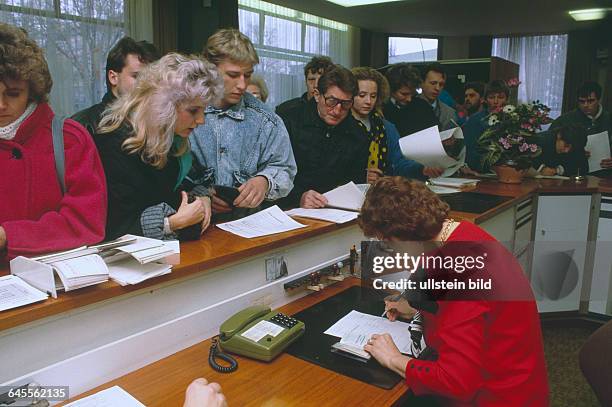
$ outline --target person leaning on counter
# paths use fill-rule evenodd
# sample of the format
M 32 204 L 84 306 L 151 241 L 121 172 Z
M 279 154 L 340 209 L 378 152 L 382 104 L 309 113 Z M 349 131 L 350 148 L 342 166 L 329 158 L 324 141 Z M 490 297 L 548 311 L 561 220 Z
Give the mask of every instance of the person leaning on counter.
M 188 138 L 194 128 L 204 123 L 204 108 L 222 94 L 222 81 L 214 65 L 198 57 L 189 57 L 174 53 L 170 53 L 150 65 L 141 72 L 134 89 L 116 100 L 105 113 L 100 123 L 95 139 L 105 171 L 108 185 L 108 220 L 106 230 L 106 239 L 113 239 L 127 233 L 160 239 L 199 239 L 199 233 L 193 233 L 193 226 L 205 230 L 210 223 L 211 204 L 207 188 L 197 189 L 198 185 L 185 186 L 184 182 L 193 164 Z M 187 192 L 191 188 L 196 198 L 190 203 Z
M 63 128 L 65 193 L 63 191 L 56 171 L 52 138 L 52 121 L 54 114 L 47 102 L 52 85 L 52 81 L 42 49 L 20 28 L 0 23 L 0 173 L 0 262 L 21 255 L 25 256 L 68 249 L 101 241 L 104 237 L 104 227 L 106 219 L 106 188 L 103 169 L 93 141 L 85 129 L 74 120 L 65 120 Z
M 389 334 L 373 335 L 364 349 L 380 363 L 405 378 L 408 386 L 418 396 L 433 395 L 443 406 L 548 406 L 548 387 L 540 323 L 530 288 L 519 267 L 506 267 L 497 260 L 488 271 L 493 278 L 510 285 L 511 291 L 520 290 L 527 293 L 521 300 L 495 301 L 458 298 L 450 301 L 450 293 L 430 291 L 426 294 L 436 305 L 427 309 L 403 298 L 386 301 L 387 316 L 391 320 L 401 317 L 409 319 L 418 314 L 418 320 L 422 323 L 426 346 L 415 359 L 401 354 Z M 490 245 L 495 239 L 479 227 L 469 222 L 456 222 L 448 218 L 449 207 L 423 184 L 400 177 L 383 177 L 370 187 L 361 211 L 359 223 L 365 235 L 392 242 L 413 241 L 438 241 L 442 250 L 454 242 L 471 242 Z M 507 263 L 516 262 L 508 252 Z

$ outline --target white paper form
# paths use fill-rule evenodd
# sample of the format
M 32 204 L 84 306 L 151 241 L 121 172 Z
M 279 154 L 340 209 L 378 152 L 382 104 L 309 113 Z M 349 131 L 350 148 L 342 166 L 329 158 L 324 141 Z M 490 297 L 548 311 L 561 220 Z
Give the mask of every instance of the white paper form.
M 265 320 L 262 320 L 241 334 L 241 336 L 254 341 L 257 342 L 263 338 L 268 335 L 275 337 L 279 334 L 285 329 L 279 325 Z
M 399 143 L 402 153 L 406 158 L 414 160 L 428 167 L 440 167 L 444 169 L 457 165 L 458 161 L 448 156 L 444 149 L 439 131 L 437 126 L 433 126 L 428 128 L 401 138 Z
M 611 158 L 611 152 L 608 131 L 603 132 L 587 136 L 585 150 L 590 152 L 590 156 L 588 159 L 589 171 L 592 172 L 603 169 L 600 164 L 601 160 Z
M 431 191 L 437 194 L 444 194 L 459 193 L 463 191 L 460 189 L 442 186 L 434 185 L 429 184 L 428 187 Z
M 347 211 L 338 209 L 326 208 L 314 209 L 296 208 L 285 212 L 290 216 L 299 216 L 309 218 L 318 219 L 330 222 L 342 224 L 358 218 L 358 213 L 353 211 Z
M 481 180 L 468 178 L 448 177 L 438 177 L 436 178 L 431 178 L 429 181 L 434 185 L 443 186 L 453 188 L 458 188 L 472 186 L 474 186 Z
M 343 209 L 344 210 L 359 211 L 365 198 L 365 195 L 359 187 L 353 181 L 322 194 L 327 198 L 328 202 L 327 206 L 331 208 Z
M 351 342 L 355 342 L 360 338 L 368 338 L 375 334 L 389 333 L 401 353 L 410 353 L 412 340 L 408 329 L 411 324 L 400 321 L 390 321 L 386 318 L 370 315 L 353 310 L 338 321 L 323 333 L 341 338 L 347 338 L 350 342 L 352 337 L 356 339 Z
M 221 229 L 245 238 L 254 238 L 288 231 L 302 228 L 308 226 L 299 223 L 291 218 L 286 214 L 276 205 L 264 210 L 238 220 L 215 225 Z
M 40 291 L 29 285 L 18 277 L 11 275 L 0 277 L 0 311 L 2 311 L 40 301 L 46 300 L 49 296 L 47 294 Z
M 78 400 L 68 404 L 64 407 L 115 407 L 119 406 L 124 407 L 145 407 L 145 405 L 140 402 L 119 386 L 113 386 L 112 388 L 106 389 L 87 397 Z
M 171 267 L 170 265 L 153 262 L 145 264 L 141 264 L 133 258 L 125 258 L 125 259 L 108 264 L 109 275 L 116 282 L 123 286 L 128 285 L 133 285 L 152 278 L 167 274 L 171 272 Z

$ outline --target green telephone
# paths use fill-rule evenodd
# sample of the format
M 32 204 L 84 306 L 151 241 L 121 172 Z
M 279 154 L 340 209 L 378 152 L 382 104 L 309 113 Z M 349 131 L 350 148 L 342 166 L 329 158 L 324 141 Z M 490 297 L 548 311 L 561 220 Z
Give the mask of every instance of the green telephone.
M 222 350 L 264 361 L 269 361 L 273 359 L 305 332 L 305 323 L 276 311 L 271 311 L 269 307 L 263 306 L 253 306 L 240 311 L 231 317 L 220 326 L 219 344 Z

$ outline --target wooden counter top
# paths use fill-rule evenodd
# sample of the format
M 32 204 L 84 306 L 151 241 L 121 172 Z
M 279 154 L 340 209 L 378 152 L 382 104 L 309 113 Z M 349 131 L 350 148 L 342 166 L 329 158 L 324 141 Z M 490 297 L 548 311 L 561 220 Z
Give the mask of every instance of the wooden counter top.
M 355 221 L 340 225 L 299 217 L 299 221 L 310 227 L 280 234 L 253 239 L 244 239 L 214 227 L 209 228 L 200 241 L 181 243 L 181 263 L 173 267 L 172 273 L 132 286 L 123 287 L 111 281 L 98 285 L 60 294 L 57 299 L 51 299 L 27 306 L 0 312 L 0 331 L 4 330 L 111 298 L 151 287 L 196 273 L 204 272 L 219 266 L 243 260 L 256 255 L 289 245 L 326 233 L 355 225 Z M 483 179 L 473 191 L 488 194 L 504 196 L 513 198 L 483 213 L 477 214 L 451 210 L 451 216 L 456 219 L 467 220 L 477 224 L 491 218 L 502 211 L 535 194 L 589 194 L 597 192 L 612 193 L 612 179 L 603 179 L 590 176 L 584 181 L 578 183 L 570 180 L 526 179 L 522 184 L 504 184 L 488 179 Z M 5 275 L 10 272 L 6 269 L 0 269 L 0 275 Z
M 81 398 L 117 384 L 147 406 L 162 406 L 166 407 L 183 406 L 185 388 L 195 378 L 204 377 L 209 381 L 215 381 L 220 384 L 230 406 L 295 406 L 318 405 L 354 406 L 366 402 L 373 406 L 388 406 L 393 404 L 409 390 L 403 382 L 398 383 L 393 389 L 385 390 L 331 371 L 284 353 L 270 363 L 261 362 L 242 357 L 236 357 L 240 366 L 236 372 L 229 374 L 221 374 L 211 369 L 208 363 L 210 339 L 202 342 L 105 384 L 83 394 Z M 293 314 L 309 307 L 351 286 L 359 284 L 359 279 L 351 278 L 316 293 L 309 295 L 280 308 L 281 313 Z
M 300 223 L 307 224 L 309 227 L 274 235 L 251 239 L 242 238 L 214 227 L 206 231 L 201 240 L 197 241 L 181 243 L 181 261 L 179 265 L 173 266 L 172 273 L 145 281 L 137 285 L 127 286 L 122 286 L 110 280 L 104 283 L 68 292 L 61 292 L 56 299 L 50 298 L 45 301 L 5 311 L 0 312 L 0 331 L 108 299 L 154 286 L 197 273 L 204 273 L 219 266 L 243 260 L 266 252 L 293 244 L 326 233 L 348 227 L 355 223 L 349 223 L 340 225 L 322 221 L 300 218 Z M 0 271 L 0 275 L 5 275 L 10 272 L 6 269 Z

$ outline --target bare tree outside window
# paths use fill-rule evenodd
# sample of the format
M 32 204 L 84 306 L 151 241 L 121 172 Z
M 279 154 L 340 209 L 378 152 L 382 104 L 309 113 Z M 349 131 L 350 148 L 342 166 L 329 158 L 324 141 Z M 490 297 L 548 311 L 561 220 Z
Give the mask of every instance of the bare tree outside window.
M 325 55 L 330 57 L 337 63 L 352 66 L 350 59 L 351 52 L 349 26 L 344 24 L 259 0 L 239 0 L 239 25 L 241 32 L 248 36 L 254 44 L 260 58 L 260 62 L 255 71 L 262 76 L 266 82 L 270 93 L 267 104 L 274 106 L 284 101 L 301 95 L 305 90 L 303 71 L 305 65 L 314 55 Z
M 106 91 L 105 72 L 106 57 L 109 50 L 125 33 L 124 0 L 0 0 L 0 20 L 24 29 L 44 50 L 54 83 L 50 98 L 52 107 L 58 114 L 69 115 L 100 101 Z

